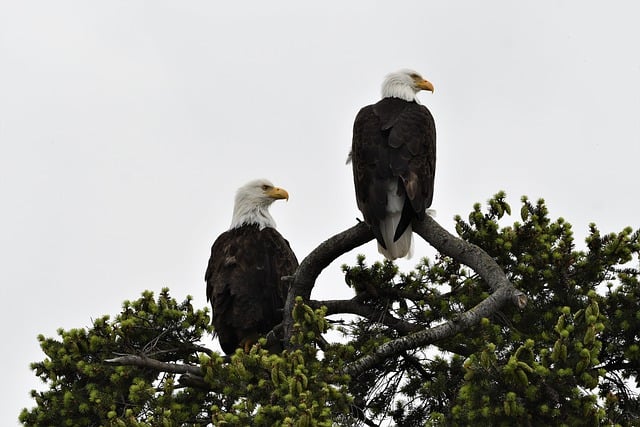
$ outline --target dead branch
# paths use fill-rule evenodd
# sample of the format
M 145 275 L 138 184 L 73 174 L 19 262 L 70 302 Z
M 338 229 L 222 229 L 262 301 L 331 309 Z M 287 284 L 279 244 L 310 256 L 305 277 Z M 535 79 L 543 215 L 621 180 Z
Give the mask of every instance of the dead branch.
M 307 302 L 310 298 L 311 292 L 318 276 L 331 262 L 341 255 L 355 248 L 364 244 L 373 239 L 373 235 L 370 229 L 366 224 L 362 222 L 328 239 L 322 243 L 303 259 L 298 268 L 291 283 L 284 309 L 284 340 L 285 346 L 289 346 L 290 339 L 293 332 L 293 322 L 292 313 L 296 297 L 300 296 Z
M 311 300 L 307 303 L 314 309 L 324 306 L 327 307 L 327 315 L 343 313 L 348 313 L 357 315 L 365 318 L 374 323 L 380 323 L 394 329 L 403 334 L 414 332 L 422 329 L 422 327 L 413 323 L 404 321 L 395 317 L 386 311 L 378 310 L 374 308 L 358 302 L 356 298 L 348 300 L 331 300 L 319 301 Z
M 413 225 L 413 230 L 440 252 L 468 266 L 481 276 L 493 291 L 490 296 L 468 311 L 459 315 L 456 319 L 429 329 L 422 329 L 418 326 L 398 319 L 388 313 L 382 313 L 357 301 L 358 300 L 312 302 L 312 305 L 326 305 L 330 308 L 329 313 L 347 312 L 359 315 L 393 328 L 406 335 L 381 345 L 374 353 L 363 357 L 347 366 L 345 372 L 354 377 L 378 364 L 389 357 L 448 338 L 478 323 L 483 317 L 489 317 L 509 301 L 522 309 L 527 304 L 526 295 L 515 289 L 497 263 L 482 249 L 452 235 L 428 215 L 424 220 Z M 284 310 L 284 319 L 281 330 L 277 326 L 269 338 L 275 340 L 284 335 L 285 346 L 289 343 L 293 328 L 292 312 L 296 297 L 301 296 L 305 301 L 309 301 L 312 289 L 319 274 L 332 262 L 341 255 L 372 240 L 373 234 L 365 223 L 360 223 L 326 240 L 304 258 L 294 276 L 287 279 L 291 282 Z M 142 366 L 165 372 L 181 374 L 192 380 L 193 384 L 201 384 L 202 374 L 198 366 L 162 362 L 145 356 L 133 355 L 125 355 L 105 361 L 112 364 Z
M 124 355 L 114 358 L 105 360 L 106 363 L 117 365 L 126 365 L 150 368 L 158 371 L 179 374 L 188 374 L 202 377 L 202 372 L 200 367 L 191 365 L 162 362 L 143 355 Z
M 363 357 L 346 367 L 345 372 L 352 376 L 356 376 L 379 363 L 387 358 L 401 353 L 407 350 L 421 347 L 452 336 L 480 322 L 482 318 L 490 316 L 509 301 L 521 309 L 525 307 L 527 301 L 526 297 L 522 292 L 515 289 L 495 260 L 479 247 L 456 237 L 452 235 L 443 228 L 431 217 L 427 216 L 424 221 L 417 223 L 413 225 L 413 230 L 442 253 L 470 267 L 483 278 L 493 291 L 491 295 L 473 308 L 461 314 L 455 319 L 433 328 L 424 330 L 393 340 L 382 345 L 372 354 Z
M 509 301 L 521 309 L 527 304 L 526 295 L 515 289 L 495 260 L 479 247 L 454 236 L 444 229 L 431 216 L 426 216 L 424 220 L 413 224 L 413 230 L 440 252 L 468 266 L 481 276 L 493 291 L 492 295 L 470 310 L 458 316 L 456 320 L 445 323 L 436 327 L 416 332 L 389 342 L 383 345 L 373 354 L 366 356 L 348 366 L 346 372 L 352 375 L 358 374 L 387 358 L 404 351 L 426 345 L 452 336 L 467 328 L 476 324 L 484 317 L 488 317 Z M 284 332 L 285 343 L 289 343 L 293 322 L 290 314 L 296 297 L 301 296 L 308 301 L 316 279 L 322 270 L 340 255 L 371 240 L 374 236 L 364 222 L 359 224 L 323 242 L 302 261 L 290 287 L 285 308 Z M 350 310 L 363 312 L 364 308 L 350 305 Z
M 346 367 L 344 372 L 354 377 L 375 366 L 387 358 L 409 350 L 425 346 L 453 336 L 480 322 L 482 318 L 490 316 L 497 309 L 512 298 L 512 290 L 507 286 L 503 286 L 483 301 L 468 311 L 459 315 L 456 319 L 429 329 L 424 330 L 384 343 L 372 354 L 364 356 Z

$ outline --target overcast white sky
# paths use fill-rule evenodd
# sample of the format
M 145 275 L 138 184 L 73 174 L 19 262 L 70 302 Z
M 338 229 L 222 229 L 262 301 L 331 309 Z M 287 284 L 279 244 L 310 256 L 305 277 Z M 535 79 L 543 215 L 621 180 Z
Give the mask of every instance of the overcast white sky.
M 567 218 L 580 239 L 591 221 L 607 232 L 639 226 L 638 173 L 640 130 L 640 7 L 637 2 L 541 1 L 375 2 L 371 1 L 167 2 L 0 1 L 0 275 L 3 379 L 0 425 L 15 425 L 20 408 L 33 405 L 28 391 L 39 385 L 28 364 L 44 358 L 35 336 L 54 336 L 56 329 L 90 326 L 92 317 L 119 312 L 122 300 L 137 298 L 143 290 L 169 286 L 179 301 L 191 293 L 198 307 L 206 306 L 203 276 L 212 240 L 229 226 L 235 189 L 252 178 L 267 177 L 290 192 L 290 202 L 273 204 L 272 213 L 300 259 L 324 239 L 354 224 L 359 215 L 354 200 L 351 171 L 344 163 L 350 145 L 352 121 L 360 107 L 378 100 L 380 84 L 386 73 L 409 66 L 434 83 L 436 93 L 419 95 L 435 117 L 438 133 L 438 159 L 434 204 L 439 222 L 453 232 L 453 215 L 466 215 L 473 205 L 504 189 L 516 208 L 521 195 L 547 199 L 552 216 Z M 317 284 L 314 298 L 349 297 L 338 265 L 354 261 L 357 252 L 379 260 L 373 242 L 333 263 Z M 401 264 L 408 270 L 430 249 L 421 241 L 412 260 Z

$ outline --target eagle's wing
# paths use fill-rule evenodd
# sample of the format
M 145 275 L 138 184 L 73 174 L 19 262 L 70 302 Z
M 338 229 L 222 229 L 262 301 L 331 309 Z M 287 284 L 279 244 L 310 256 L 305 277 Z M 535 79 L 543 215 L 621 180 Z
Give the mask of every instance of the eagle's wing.
M 386 215 L 387 195 L 389 183 L 398 180 L 398 191 L 406 194 L 409 203 L 405 204 L 400 222 L 396 231 L 396 238 L 401 235 L 414 218 L 422 219 L 432 202 L 435 171 L 436 151 L 436 134 L 434 120 L 427 108 L 416 103 L 394 98 L 385 98 L 376 104 L 364 107 L 357 115 L 354 123 L 352 147 L 353 171 L 357 203 L 367 222 L 371 227 L 379 243 L 386 248 L 378 226 Z

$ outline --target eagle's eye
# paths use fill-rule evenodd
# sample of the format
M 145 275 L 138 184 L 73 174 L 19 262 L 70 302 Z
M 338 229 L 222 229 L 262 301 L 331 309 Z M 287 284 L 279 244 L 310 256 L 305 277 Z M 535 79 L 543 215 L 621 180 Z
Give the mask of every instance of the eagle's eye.
M 263 191 L 267 191 L 270 187 L 269 185 L 263 184 L 261 188 L 262 188 Z

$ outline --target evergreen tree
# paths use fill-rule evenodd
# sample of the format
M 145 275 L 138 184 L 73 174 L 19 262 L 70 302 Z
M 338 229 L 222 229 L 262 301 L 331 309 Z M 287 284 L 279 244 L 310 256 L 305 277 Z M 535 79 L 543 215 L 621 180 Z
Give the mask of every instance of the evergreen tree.
M 31 366 L 48 387 L 44 392 L 32 392 L 37 406 L 20 414 L 22 424 L 32 426 L 178 426 L 219 425 L 237 426 L 426 425 L 530 426 L 545 425 L 636 425 L 640 415 L 640 402 L 637 395 L 640 361 L 640 313 L 638 309 L 640 232 L 627 228 L 618 233 L 603 234 L 591 224 L 584 251 L 576 249 L 570 224 L 562 219 L 551 220 L 544 202 L 522 199 L 521 220 L 508 224 L 511 209 L 502 192 L 490 199 L 484 212 L 477 204 L 466 220 L 456 217 L 455 226 L 459 239 L 443 234 L 431 218 L 415 230 L 441 251 L 435 260 L 423 259 L 414 271 L 402 275 L 391 261 L 368 263 L 361 255 L 354 266 L 343 266 L 347 285 L 354 289 L 354 297 L 346 301 L 315 301 L 308 298 L 318 273 L 338 255 L 373 238 L 363 223 L 331 239 L 303 260 L 291 286 L 289 305 L 291 317 L 274 333 L 291 337 L 283 354 L 270 354 L 259 345 L 246 354 L 240 350 L 225 358 L 201 345 L 211 341 L 208 310 L 194 310 L 189 297 L 180 304 L 165 289 L 156 297 L 149 291 L 133 302 L 125 302 L 120 315 L 96 319 L 91 328 L 58 331 L 59 338 L 38 337 L 46 359 Z M 331 326 L 343 333 L 342 341 L 326 343 L 324 334 Z

